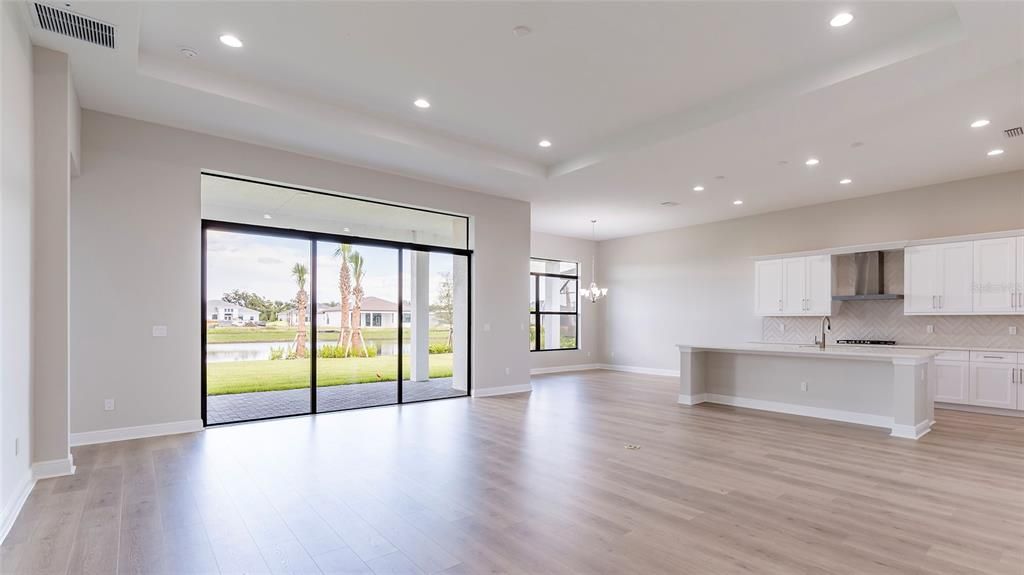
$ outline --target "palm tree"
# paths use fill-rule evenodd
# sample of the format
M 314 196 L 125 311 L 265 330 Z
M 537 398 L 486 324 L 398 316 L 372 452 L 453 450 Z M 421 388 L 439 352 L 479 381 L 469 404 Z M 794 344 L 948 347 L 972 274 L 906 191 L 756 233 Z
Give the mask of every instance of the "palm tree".
M 352 275 L 354 279 L 354 286 L 352 290 L 353 307 L 352 316 L 355 320 L 354 324 L 351 331 L 351 338 L 347 350 L 351 356 L 351 349 L 361 350 L 362 355 L 369 357 L 362 335 L 361 328 L 361 308 L 364 292 L 361 284 L 365 275 L 364 266 L 364 259 L 358 252 L 354 251 L 349 256 L 350 263 L 352 267 Z
M 306 279 L 308 271 L 306 266 L 300 263 L 296 263 L 293 267 L 291 272 L 297 283 L 299 289 L 296 296 L 296 303 L 298 322 L 295 344 L 295 354 L 296 358 L 303 358 L 307 357 L 307 352 L 306 348 L 307 338 L 306 317 L 308 302 L 308 297 L 305 289 Z
M 352 249 L 350 245 L 346 244 L 341 244 L 334 253 L 334 257 L 340 257 L 341 261 L 339 273 L 339 287 L 341 295 L 341 302 L 340 306 L 341 314 L 341 327 L 338 338 L 338 347 L 344 346 L 349 339 L 351 331 L 351 299 L 351 273 L 349 263 L 349 259 Z

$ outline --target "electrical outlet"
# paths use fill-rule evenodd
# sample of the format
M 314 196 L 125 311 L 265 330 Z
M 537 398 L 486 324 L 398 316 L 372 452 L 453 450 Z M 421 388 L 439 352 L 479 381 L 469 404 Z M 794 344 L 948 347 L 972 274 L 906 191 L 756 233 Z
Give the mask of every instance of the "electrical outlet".
M 935 333 L 934 332 L 934 326 L 929 324 L 929 325 L 926 326 L 926 333 L 931 334 Z
M 588 359 L 592 357 L 592 353 L 591 352 L 587 352 L 587 357 Z
M 1017 335 L 1017 327 L 1015 326 L 1010 326 L 1008 329 L 1009 336 L 1010 335 Z
M 115 400 L 113 399 L 105 399 L 104 402 L 104 410 L 107 411 L 114 411 L 115 409 Z
M 506 376 L 510 375 L 511 372 L 510 367 L 506 367 L 505 370 L 505 374 Z
M 785 324 L 782 322 L 780 322 L 779 325 L 779 332 L 781 333 L 785 333 Z
M 152 328 L 152 337 L 167 337 L 167 325 L 153 325 Z
M 615 353 L 616 352 L 612 351 L 609 354 L 610 359 L 615 357 Z
M 801 391 L 805 391 L 804 392 L 808 391 L 808 386 L 807 382 L 801 382 Z
M 489 323 L 484 323 L 483 326 L 483 331 L 488 332 L 491 330 L 491 324 Z

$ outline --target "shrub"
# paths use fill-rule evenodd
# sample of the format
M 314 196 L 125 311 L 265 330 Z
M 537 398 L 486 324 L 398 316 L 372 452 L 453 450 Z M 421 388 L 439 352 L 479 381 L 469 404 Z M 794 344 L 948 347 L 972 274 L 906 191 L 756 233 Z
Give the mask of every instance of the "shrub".
M 453 352 L 452 346 L 447 344 L 430 344 L 428 347 L 428 354 L 447 354 Z
M 374 357 L 378 354 L 375 346 L 367 346 L 365 355 L 359 350 L 352 349 L 350 353 L 346 353 L 345 349 L 341 346 L 337 345 L 325 345 L 319 347 L 317 353 L 317 357 L 324 359 L 338 359 L 350 357 Z
M 284 359 L 285 353 L 285 348 L 281 347 L 271 347 L 270 352 L 270 360 L 279 360 Z

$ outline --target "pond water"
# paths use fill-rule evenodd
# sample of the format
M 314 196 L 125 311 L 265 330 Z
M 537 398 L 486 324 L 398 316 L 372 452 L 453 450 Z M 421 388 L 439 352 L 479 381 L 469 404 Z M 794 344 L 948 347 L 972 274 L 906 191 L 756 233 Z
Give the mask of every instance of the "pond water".
M 245 343 L 211 343 L 206 345 L 206 357 L 208 363 L 237 361 L 270 360 L 271 349 L 276 348 L 288 349 L 292 342 L 247 342 Z M 367 348 L 375 348 L 378 355 L 397 355 L 398 345 L 397 340 L 366 340 Z M 326 345 L 337 345 L 336 337 L 318 340 L 316 347 L 320 348 Z M 403 342 L 403 353 L 410 353 L 410 347 L 409 342 Z

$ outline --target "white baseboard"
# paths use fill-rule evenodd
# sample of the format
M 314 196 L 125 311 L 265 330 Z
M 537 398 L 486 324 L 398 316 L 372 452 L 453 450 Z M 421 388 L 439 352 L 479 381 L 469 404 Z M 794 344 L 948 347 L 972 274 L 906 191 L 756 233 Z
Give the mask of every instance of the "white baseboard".
M 838 421 L 891 429 L 893 428 L 893 417 L 809 406 L 715 394 L 706 394 L 706 401 L 708 402 L 760 410 Z
M 915 426 L 899 424 L 893 424 L 892 427 L 891 436 L 895 437 L 912 439 L 916 440 L 930 432 L 932 423 L 931 421 L 924 421 Z
M 994 415 L 1014 417 L 1024 417 L 1024 411 L 980 406 L 975 406 L 963 404 L 956 404 L 936 402 L 935 409 L 942 409 Z
M 78 446 L 136 439 L 201 431 L 203 427 L 202 420 L 198 419 L 148 425 L 118 428 L 70 434 L 70 446 Z
M 532 391 L 532 384 L 524 384 L 520 385 L 474 389 L 472 393 L 472 397 L 487 397 L 511 394 L 528 392 Z
M 595 367 L 602 369 L 613 371 L 641 374 L 662 376 L 675 377 L 679 377 L 679 371 L 670 369 L 662 369 L 612 364 L 599 364 Z
M 591 370 L 600 369 L 602 365 L 598 364 L 582 364 L 578 365 L 561 366 L 540 368 L 534 368 L 530 370 L 530 374 L 533 375 L 570 372 Z
M 689 395 L 679 394 L 678 399 L 678 404 L 689 405 L 696 405 L 707 401 L 707 394 L 701 393 L 702 394 Z
M 73 463 L 73 457 L 70 453 L 67 458 L 36 462 L 32 464 L 32 475 L 34 480 L 38 480 L 69 475 L 73 475 L 75 471 L 75 467 Z
M 10 531 L 36 483 L 31 472 L 26 474 L 26 476 L 24 480 L 17 490 L 15 495 L 9 503 L 0 512 L 0 543 L 2 543 Z

